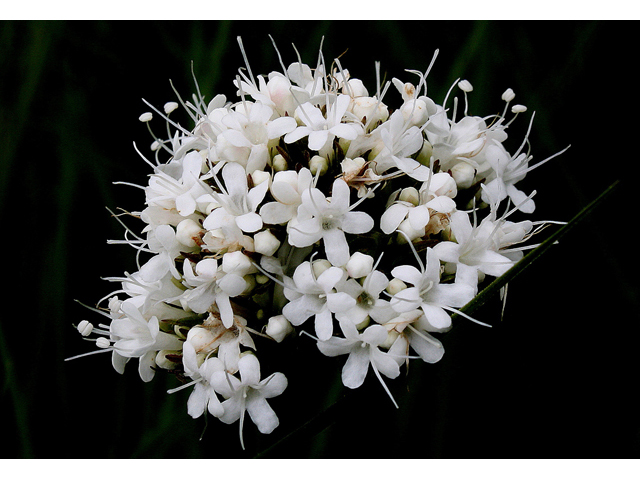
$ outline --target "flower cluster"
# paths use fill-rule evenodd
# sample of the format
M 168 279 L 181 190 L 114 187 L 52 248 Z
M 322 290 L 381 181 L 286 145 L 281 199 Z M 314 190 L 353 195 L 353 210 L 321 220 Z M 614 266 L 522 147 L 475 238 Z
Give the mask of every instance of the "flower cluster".
M 152 160 L 138 152 L 153 170 L 145 186 L 145 209 L 129 214 L 145 223 L 139 235 L 125 225 L 126 237 L 113 243 L 126 243 L 137 250 L 139 271 L 108 279 L 121 285 L 94 308 L 109 321 L 95 326 L 84 319 L 77 327 L 84 338 L 95 340 L 96 352 L 111 352 L 113 366 L 120 374 L 131 359 L 137 359 L 141 380 L 150 381 L 158 370 L 170 371 L 183 383 L 172 391 L 192 387 L 186 410 L 195 419 L 207 411 L 224 423 L 240 422 L 240 442 L 246 411 L 261 433 L 270 433 L 280 422 L 267 400 L 284 392 L 288 381 L 280 371 L 262 378 L 254 338 L 267 337 L 275 345 L 303 330 L 308 335 L 298 340 L 314 344 L 324 356 L 346 356 L 341 378 L 346 388 L 358 388 L 371 369 L 395 405 L 383 378 L 395 379 L 410 358 L 435 364 L 445 351 L 437 335 L 452 328 L 451 313 L 472 319 L 458 310 L 474 298 L 486 277 L 500 277 L 533 245 L 523 245 L 545 222 L 508 220 L 513 213 L 531 214 L 535 209 L 534 194 L 520 190 L 516 184 L 544 160 L 532 166 L 527 136 L 513 155 L 504 146 L 509 125 L 526 107 L 512 104 L 515 95 L 510 88 L 503 93 L 504 112 L 483 117 L 468 115 L 468 97 L 473 88 L 467 80 L 455 81 L 441 106 L 427 95 L 427 73 L 410 70 L 414 84 L 395 78 L 371 92 L 336 60 L 329 69 L 321 52 L 314 69 L 299 60 L 265 76 L 254 77 L 247 63 L 235 79 L 238 98 L 232 103 L 220 94 L 207 103 L 198 91 L 191 101 L 170 102 L 139 117 L 153 135 Z M 158 138 L 149 125 L 155 114 L 165 119 L 169 138 Z M 194 124 L 187 130 L 171 118 L 180 103 Z M 384 102 L 389 90 L 400 93 L 394 110 Z

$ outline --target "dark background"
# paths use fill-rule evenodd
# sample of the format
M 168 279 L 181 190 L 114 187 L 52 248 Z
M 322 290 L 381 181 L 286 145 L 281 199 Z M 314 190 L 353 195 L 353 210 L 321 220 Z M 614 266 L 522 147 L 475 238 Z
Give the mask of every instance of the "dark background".
M 68 458 L 245 457 L 249 456 L 351 458 L 637 458 L 640 454 L 637 235 L 637 146 L 635 65 L 638 23 L 585 21 L 373 22 L 330 21 L 196 22 L 84 21 L 0 22 L 0 205 L 4 277 L 0 332 L 2 434 L 9 441 L 2 457 Z M 237 424 L 228 427 L 212 417 L 201 441 L 204 419 L 192 420 L 185 410 L 190 389 L 167 396 L 166 390 L 177 385 L 174 378 L 158 374 L 151 384 L 140 382 L 134 361 L 122 376 L 113 371 L 107 354 L 64 363 L 63 359 L 92 349 L 71 326 L 83 319 L 100 320 L 73 300 L 92 304 L 117 287 L 99 278 L 136 270 L 131 248 L 106 244 L 106 239 L 122 239 L 122 230 L 105 208 L 142 209 L 143 192 L 114 182 L 145 183 L 149 170 L 132 149 L 134 140 L 144 151 L 152 141 L 137 116 L 148 110 L 141 97 L 159 107 L 174 98 L 169 78 L 185 98 L 194 91 L 190 73 L 191 59 L 203 94 L 208 98 L 219 92 L 234 97 L 233 77 L 243 62 L 235 37 L 241 34 L 255 75 L 281 69 L 268 35 L 273 35 L 287 65 L 295 60 L 293 41 L 307 64 L 315 65 L 321 36 L 327 60 L 344 53 L 340 62 L 374 91 L 377 59 L 388 79 L 415 80 L 404 68 L 425 71 L 436 48 L 441 51 L 429 78 L 429 95 L 439 104 L 455 78 L 467 78 L 473 85 L 470 114 L 485 115 L 503 110 L 500 95 L 509 86 L 530 110 L 510 130 L 509 150 L 519 147 L 532 111 L 537 113 L 530 139 L 535 159 L 541 160 L 571 144 L 570 151 L 529 175 L 522 185 L 525 191 L 537 190 L 535 219 L 567 221 L 618 178 L 623 181 L 607 201 L 511 284 L 503 322 L 498 300 L 486 304 L 476 317 L 494 325 L 490 330 L 460 319 L 443 339 L 447 354 L 436 366 L 412 362 L 407 376 L 388 383 L 401 408 L 396 411 L 373 375 L 354 393 L 340 388 L 339 372 L 345 358 L 325 358 L 305 336 L 276 350 L 263 371 L 282 371 L 289 379 L 289 390 L 271 402 L 282 422 L 272 435 L 260 435 L 250 421 L 245 424 L 246 453 L 240 450 Z M 400 100 L 393 88 L 385 100 L 389 106 Z

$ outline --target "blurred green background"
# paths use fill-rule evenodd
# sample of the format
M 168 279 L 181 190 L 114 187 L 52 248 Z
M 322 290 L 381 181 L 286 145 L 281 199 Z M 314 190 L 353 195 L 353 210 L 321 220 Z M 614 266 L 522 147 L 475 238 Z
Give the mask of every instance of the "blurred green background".
M 358 458 L 626 458 L 640 455 L 640 394 L 636 384 L 640 370 L 636 219 L 637 199 L 632 198 L 638 171 L 634 66 L 638 45 L 635 22 L 439 21 L 265 21 L 261 22 L 0 21 L 0 207 L 5 276 L 0 332 L 2 434 L 9 440 L 3 458 L 78 458 L 291 457 Z M 466 77 L 474 86 L 469 113 L 483 115 L 502 111 L 501 93 L 509 86 L 530 110 L 510 130 L 509 150 L 518 148 L 533 110 L 537 116 L 530 139 L 535 159 L 541 160 L 571 144 L 569 152 L 534 172 L 523 182 L 524 191 L 538 190 L 535 219 L 568 220 L 616 179 L 624 180 L 611 198 L 511 285 L 503 322 L 498 301 L 488 304 L 476 316 L 495 326 L 489 329 L 461 320 L 443 338 L 447 354 L 436 366 L 412 363 L 407 375 L 388 383 L 401 408 L 397 412 L 374 377 L 346 396 L 338 381 L 343 360 L 323 357 L 310 339 L 301 338 L 273 352 L 263 371 L 283 371 L 290 381 L 287 392 L 271 402 L 282 422 L 272 435 L 260 435 L 249 421 L 245 426 L 246 452 L 240 450 L 237 425 L 227 426 L 212 418 L 206 427 L 203 419 L 193 420 L 185 412 L 189 389 L 167 396 L 166 390 L 178 385 L 174 378 L 158 374 L 151 384 L 142 384 L 133 363 L 122 377 L 112 369 L 108 356 L 94 356 L 65 363 L 63 359 L 94 348 L 81 340 L 71 324 L 100 319 L 74 301 L 92 304 L 117 287 L 99 278 L 136 270 L 132 249 L 106 244 L 106 240 L 123 238 L 121 229 L 105 208 L 141 209 L 144 193 L 113 181 L 144 184 L 149 171 L 133 150 L 134 140 L 144 151 L 152 141 L 137 116 L 148 110 L 141 97 L 158 106 L 174 99 L 169 78 L 185 98 L 194 91 L 190 71 L 191 60 L 203 94 L 234 96 L 233 77 L 243 62 L 235 37 L 241 34 L 255 75 L 281 69 L 267 34 L 273 35 L 287 65 L 295 60 L 293 41 L 305 62 L 314 65 L 322 36 L 327 60 L 344 53 L 340 62 L 374 91 L 374 62 L 380 60 L 387 79 L 415 80 L 404 68 L 425 71 L 436 48 L 441 51 L 429 78 L 429 95 L 440 104 L 453 80 Z M 400 100 L 393 88 L 385 101 L 391 105 Z

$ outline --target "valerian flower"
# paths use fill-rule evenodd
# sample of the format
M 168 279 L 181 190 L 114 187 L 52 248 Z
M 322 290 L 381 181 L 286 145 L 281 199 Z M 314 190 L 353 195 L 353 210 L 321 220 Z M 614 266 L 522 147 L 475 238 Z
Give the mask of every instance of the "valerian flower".
M 238 363 L 240 379 L 224 371 L 216 371 L 211 375 L 210 382 L 216 391 L 226 399 L 221 403 L 225 413 L 218 418 L 223 422 L 229 424 L 234 423 L 239 420 L 240 437 L 241 445 L 244 450 L 243 430 L 245 411 L 249 413 L 250 417 L 261 433 L 270 434 L 279 424 L 279 419 L 266 400 L 279 395 L 287 388 L 287 378 L 279 372 L 273 374 L 260 381 L 260 363 L 255 355 L 249 354 L 242 357 Z
M 344 337 L 332 337 L 327 340 L 317 342 L 318 349 L 326 356 L 335 356 L 348 354 L 348 358 L 342 370 L 342 381 L 345 386 L 352 389 L 360 387 L 364 381 L 370 365 L 387 393 L 393 402 L 397 406 L 386 385 L 380 375 L 381 373 L 389 378 L 396 378 L 400 373 L 397 361 L 392 357 L 378 348 L 387 338 L 388 334 L 387 329 L 381 325 L 370 326 L 361 333 L 357 329 L 353 322 L 341 322 L 340 326 Z
M 364 198 L 350 206 L 350 189 L 343 179 L 339 178 L 333 182 L 332 194 L 330 200 L 326 198 L 323 192 L 316 188 L 309 188 L 302 193 L 302 202 L 298 209 L 297 219 L 298 223 L 289 230 L 289 241 L 291 245 L 298 247 L 310 246 L 322 239 L 328 260 L 335 266 L 342 266 L 349 260 L 350 254 L 345 234 L 361 234 L 369 232 L 374 227 L 374 221 L 370 215 L 361 211 L 353 211 L 361 202 Z
M 280 422 L 267 400 L 284 392 L 288 379 L 279 372 L 261 379 L 259 355 L 270 355 L 279 344 L 294 341 L 302 332 L 315 339 L 322 355 L 347 356 L 341 378 L 346 388 L 359 388 L 372 370 L 397 408 L 383 377 L 394 379 L 413 358 L 435 364 L 444 354 L 443 338 L 435 338 L 452 327 L 451 313 L 481 324 L 462 311 L 483 286 L 485 276 L 502 276 L 533 246 L 528 240 L 554 221 L 507 220 L 512 214 L 534 213 L 533 193 L 527 196 L 516 185 L 530 172 L 564 151 L 531 165 L 528 134 L 513 155 L 506 145 L 508 126 L 527 109 L 522 105 L 510 105 L 515 95 L 510 88 L 503 93 L 504 112 L 480 117 L 468 115 L 472 82 L 458 79 L 452 84 L 441 105 L 427 96 L 427 78 L 438 52 L 425 72 L 406 70 L 420 79 L 414 84 L 394 78 L 384 82 L 380 62 L 375 63 L 376 85 L 370 89 L 342 65 L 339 57 L 328 65 L 321 50 L 313 69 L 298 58 L 286 68 L 279 51 L 280 71 L 254 77 L 242 41 L 238 39 L 244 61 L 233 82 L 238 98 L 217 95 L 206 101 L 194 77 L 196 93 L 186 101 L 180 96 L 158 108 L 143 100 L 150 109 L 139 117 L 152 135 L 151 160 L 134 148 L 151 170 L 146 186 L 126 183 L 145 190 L 144 208 L 112 216 L 125 228 L 124 239 L 107 241 L 112 244 L 126 244 L 135 248 L 137 271 L 105 278 L 119 285 L 90 309 L 108 320 L 96 325 L 84 319 L 75 328 L 98 349 L 72 358 L 110 352 L 113 367 L 121 375 L 130 359 L 137 358 L 140 378 L 148 383 L 159 370 L 175 375 L 182 384 L 168 393 L 191 388 L 186 412 L 195 419 L 207 413 L 227 424 L 239 421 L 241 447 L 246 411 L 262 433 L 271 433 Z M 166 139 L 154 134 L 151 123 L 159 117 L 166 122 Z M 192 123 L 191 130 L 173 119 L 180 105 Z M 402 99 L 393 105 L 384 98 L 393 85 Z M 124 216 L 142 221 L 138 234 L 122 220 Z

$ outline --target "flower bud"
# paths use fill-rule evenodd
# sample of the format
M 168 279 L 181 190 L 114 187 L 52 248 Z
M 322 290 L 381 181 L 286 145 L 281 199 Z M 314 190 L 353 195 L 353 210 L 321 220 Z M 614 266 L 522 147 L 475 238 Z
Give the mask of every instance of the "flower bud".
M 309 168 L 311 172 L 314 176 L 319 172 L 320 176 L 327 172 L 329 166 L 327 159 L 318 155 L 314 155 L 310 160 L 309 164 Z
M 259 253 L 266 256 L 273 256 L 280 246 L 281 242 L 267 229 L 259 232 L 254 235 L 254 246 L 255 252 Z
M 316 278 L 320 276 L 325 271 L 332 266 L 330 262 L 328 260 L 324 259 L 320 259 L 319 260 L 315 260 L 312 264 L 313 272 Z
M 425 101 L 421 99 L 411 99 L 404 103 L 401 109 L 402 114 L 404 118 L 410 125 L 414 126 L 423 125 L 428 120 L 429 114 L 427 105 Z
M 226 273 L 234 273 L 239 275 L 243 275 L 256 272 L 256 268 L 252 263 L 248 256 L 241 251 L 235 251 L 233 252 L 228 252 L 223 255 L 222 262 L 222 270 Z
M 393 344 L 396 340 L 400 334 L 396 331 L 394 330 L 390 330 L 392 331 L 389 331 L 387 337 L 384 342 L 379 345 L 380 348 L 389 349 Z
M 366 276 L 372 271 L 373 267 L 374 260 L 371 256 L 364 254 L 360 252 L 355 252 L 350 258 L 346 265 L 346 270 L 350 277 L 355 278 L 361 278 Z
M 288 169 L 288 165 L 286 160 L 285 159 L 281 154 L 276 154 L 278 155 L 275 155 L 272 161 L 272 165 L 273 169 L 277 172 L 284 171 Z
M 451 174 L 458 188 L 464 189 L 469 188 L 473 184 L 476 172 L 474 168 L 469 164 L 465 162 L 461 162 L 454 165 L 451 169 Z
M 207 353 L 212 351 L 211 345 L 215 342 L 216 338 L 212 332 L 207 328 L 199 326 L 194 326 L 189 332 L 187 336 L 187 340 L 194 348 L 197 353 Z
M 245 289 L 243 290 L 242 295 L 246 295 L 252 292 L 256 285 L 256 280 L 254 275 L 252 274 L 248 274 L 243 276 L 243 280 L 245 281 L 246 285 Z
M 256 170 L 252 173 L 251 174 L 251 178 L 253 182 L 254 186 L 256 186 L 266 181 L 270 180 L 271 176 L 268 172 L 261 170 Z
M 348 86 L 343 87 L 343 93 L 349 94 L 353 97 L 368 97 L 368 92 L 361 79 L 354 78 L 347 81 Z
M 397 278 L 392 278 L 387 286 L 386 290 L 390 295 L 394 295 L 403 290 L 407 288 L 407 285 L 401 280 Z
M 265 333 L 279 343 L 290 333 L 294 331 L 293 327 L 287 319 L 282 315 L 278 315 L 270 318 L 268 321 Z
M 387 120 L 389 116 L 389 112 L 387 106 L 373 97 L 360 97 L 354 99 L 351 104 L 351 112 L 362 122 L 364 118 L 370 127 L 374 127 L 379 122 L 383 122 Z
M 433 148 L 432 144 L 428 141 L 424 140 L 423 146 L 420 151 L 416 159 L 420 163 L 428 167 L 431 163 L 431 159 L 433 155 Z
M 398 241 L 401 245 L 407 243 L 407 236 L 411 242 L 412 241 L 425 235 L 425 228 L 418 230 L 414 229 L 411 225 L 409 220 L 407 217 L 397 228 L 406 235 L 398 234 Z
M 202 226 L 193 220 L 189 218 L 183 220 L 177 225 L 176 230 L 176 240 L 177 240 L 184 245 L 189 247 L 193 247 L 197 246 L 195 239 L 200 237 L 200 235 L 203 230 Z
M 418 191 L 415 187 L 408 187 L 401 190 L 398 200 L 410 203 L 416 206 L 420 203 L 420 195 Z

